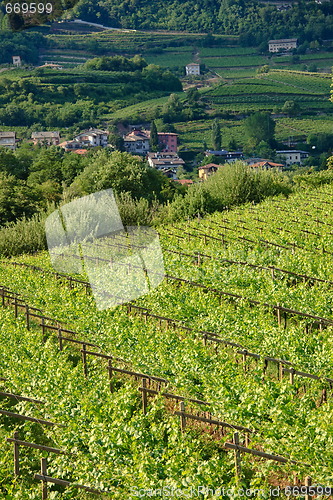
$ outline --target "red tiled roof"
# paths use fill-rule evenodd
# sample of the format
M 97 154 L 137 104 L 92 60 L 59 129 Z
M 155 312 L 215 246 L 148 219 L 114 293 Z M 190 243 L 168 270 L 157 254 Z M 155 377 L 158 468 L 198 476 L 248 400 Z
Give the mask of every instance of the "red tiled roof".
M 77 154 L 84 155 L 89 152 L 88 151 L 87 149 L 74 149 L 76 150 L 72 150 L 72 152 Z

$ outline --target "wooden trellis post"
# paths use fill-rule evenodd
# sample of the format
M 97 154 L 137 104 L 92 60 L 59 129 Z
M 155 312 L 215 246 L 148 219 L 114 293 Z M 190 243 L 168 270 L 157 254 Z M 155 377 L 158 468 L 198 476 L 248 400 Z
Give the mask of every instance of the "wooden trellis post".
M 110 358 L 108 361 L 108 367 L 109 379 L 109 383 L 110 393 L 113 393 L 114 388 L 113 387 L 113 383 L 112 379 L 113 375 L 112 366 L 112 361 Z
M 234 450 L 235 468 L 235 472 L 237 481 L 240 481 L 241 477 L 241 454 L 238 448 Z M 236 446 L 239 446 L 239 436 L 238 432 L 235 432 L 233 435 L 233 441 Z
M 14 302 L 15 318 L 19 317 L 18 316 L 18 307 L 17 300 L 17 296 L 14 297 Z
M 41 484 L 42 490 L 42 500 L 47 500 L 48 496 L 48 493 L 47 482 L 43 480 Z M 41 475 L 43 476 L 47 476 L 47 459 L 45 458 L 41 458 Z
M 86 348 L 86 344 L 83 344 L 82 349 L 82 355 L 83 367 L 84 377 L 87 378 L 88 376 L 87 361 Z
M 320 403 L 321 404 L 323 404 L 327 402 L 327 390 L 325 386 L 322 390 L 321 398 Z
M 61 328 L 59 326 L 58 330 L 58 334 L 59 346 L 60 351 L 64 350 L 63 349 L 63 345 L 61 332 Z
M 147 390 L 146 392 L 147 386 L 147 382 L 146 378 L 142 378 L 142 398 L 143 410 L 143 414 L 146 415 L 147 411 L 148 400 L 147 397 Z
M 243 371 L 245 372 L 247 371 L 246 362 L 247 356 L 247 352 L 248 351 L 244 350 L 242 355 L 243 367 Z
M 184 431 L 186 427 L 186 418 L 184 414 L 185 412 L 185 405 L 183 401 L 181 401 L 180 404 L 180 411 L 182 414 L 181 413 L 180 418 L 181 430 Z
M 28 304 L 25 305 L 26 315 L 26 325 L 28 330 L 30 330 L 30 321 L 29 308 Z
M 264 360 L 263 373 L 263 380 L 264 378 L 265 377 L 268 366 L 268 360 L 266 359 Z
M 281 326 L 281 315 L 280 304 L 277 304 L 277 311 L 278 325 Z
M 19 461 L 19 445 L 15 442 L 14 441 L 14 474 L 15 476 L 19 476 L 20 472 Z M 17 440 L 18 440 L 18 432 L 14 432 L 14 436 L 13 436 L 15 441 Z

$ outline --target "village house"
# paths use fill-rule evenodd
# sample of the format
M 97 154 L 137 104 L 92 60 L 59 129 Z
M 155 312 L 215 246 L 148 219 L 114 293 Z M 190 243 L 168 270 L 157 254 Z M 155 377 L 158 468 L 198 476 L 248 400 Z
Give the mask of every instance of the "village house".
M 303 161 L 307 158 L 309 157 L 309 153 L 305 151 L 297 150 L 278 150 L 280 151 L 276 151 L 277 157 L 278 156 L 285 161 L 287 167 L 288 166 L 293 165 L 293 164 L 302 165 Z
M 150 150 L 150 130 L 142 130 L 138 128 L 134 128 L 132 131 L 123 136 L 124 140 L 124 150 L 132 154 L 146 155 Z M 177 152 L 178 146 L 178 134 L 169 132 L 158 132 L 158 139 L 159 149 L 163 152 Z
M 178 138 L 178 134 L 169 132 L 164 133 L 159 131 L 158 136 L 158 142 L 162 152 L 177 152 L 177 151 L 178 143 L 177 145 Z
M 41 145 L 59 145 L 60 141 L 60 135 L 58 131 L 43 131 L 39 132 L 33 132 L 31 136 L 32 142 L 33 140 L 34 145 L 40 144 Z
M 214 151 L 216 150 L 209 150 L 205 151 L 205 157 L 212 155 L 220 158 L 228 162 L 237 161 L 235 160 L 243 159 L 244 157 L 243 153 L 241 151 L 231 152 L 224 150 Z
M 200 64 L 196 63 L 190 63 L 185 66 L 186 71 L 186 74 L 187 76 L 192 75 L 196 75 L 194 76 L 200 75 Z
M 106 147 L 108 144 L 108 136 L 109 132 L 104 130 L 96 129 L 92 128 L 82 132 L 74 137 L 74 141 L 80 142 L 80 148 L 91 147 L 99 147 L 97 146 Z
M 149 146 L 149 132 L 135 129 L 129 133 L 124 136 L 124 150 L 132 154 L 145 155 L 149 152 L 150 147 Z
M 265 170 L 276 169 L 281 172 L 285 164 L 275 163 L 268 160 L 265 160 L 263 161 L 252 163 L 249 164 L 250 167 L 257 170 Z
M 177 168 L 185 166 L 185 161 L 178 156 L 177 153 L 171 152 L 152 152 L 147 154 L 147 159 L 149 166 L 158 170 L 159 170 L 169 177 L 175 180 L 177 179 Z
M 298 39 L 295 38 L 291 39 L 285 39 L 271 40 L 268 42 L 269 48 L 269 52 L 275 53 L 281 51 L 289 51 L 293 49 L 297 48 L 297 40 Z
M 64 141 L 58 145 L 60 147 L 66 150 L 74 150 L 81 149 L 81 144 L 79 141 L 75 140 L 72 140 L 68 141 Z
M 170 167 L 177 168 L 185 165 L 185 161 L 179 157 L 177 153 L 171 152 L 150 152 L 147 156 L 148 164 L 153 168 L 162 169 L 166 167 Z
M 16 136 L 16 132 L 6 131 L 4 132 L 0 132 L 0 147 L 6 147 L 10 149 L 15 150 L 16 148 L 16 141 L 17 143 Z
M 198 175 L 200 180 L 202 181 L 206 181 L 208 177 L 216 172 L 220 166 L 220 165 L 213 163 L 209 163 L 209 164 L 202 166 L 198 167 Z

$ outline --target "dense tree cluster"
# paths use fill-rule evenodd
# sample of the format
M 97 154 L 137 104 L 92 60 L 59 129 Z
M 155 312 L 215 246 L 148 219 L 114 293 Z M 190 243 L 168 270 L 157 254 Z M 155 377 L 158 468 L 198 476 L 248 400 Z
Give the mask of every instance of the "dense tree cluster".
M 82 128 L 98 125 L 100 117 L 114 107 L 117 100 L 125 105 L 133 104 L 145 99 L 162 96 L 166 93 L 182 90 L 182 85 L 179 79 L 169 71 L 154 65 L 148 65 L 139 55 L 131 59 L 122 57 L 108 58 L 101 58 L 102 64 L 104 59 L 110 66 L 119 67 L 119 64 L 130 69 L 119 71 L 88 69 L 66 72 L 50 70 L 45 71 L 39 67 L 23 77 L 12 80 L 5 76 L 0 79 L 0 125 L 7 126 L 30 126 L 36 125 L 44 127 L 69 127 L 75 125 Z M 90 61 L 95 64 L 99 58 Z
M 231 34 L 241 34 L 243 43 L 247 45 L 257 45 L 272 38 L 298 37 L 301 42 L 331 38 L 333 27 L 333 7 L 332 2 L 315 3 L 315 1 L 301 0 L 288 9 L 283 11 L 268 3 L 264 4 L 256 0 L 187 0 L 183 1 L 175 0 L 166 3 L 161 0 L 150 1 L 146 0 L 102 0 L 98 2 L 91 0 L 81 0 L 74 9 L 74 13 L 82 19 L 95 22 L 102 22 L 111 26 L 136 29 L 157 29 L 213 32 Z
M 29 217 L 42 210 L 46 210 L 50 203 L 66 202 L 73 198 L 105 189 L 112 188 L 120 201 L 121 209 L 130 216 L 126 210 L 130 210 L 132 219 L 126 222 L 136 222 L 136 209 L 140 213 L 148 210 L 153 203 L 165 203 L 172 200 L 177 192 L 181 191 L 181 187 L 175 183 L 170 182 L 168 178 L 156 169 L 151 168 L 142 160 L 127 153 L 98 148 L 90 151 L 86 157 L 67 152 L 56 146 L 47 147 L 35 146 L 26 143 L 22 145 L 14 152 L 5 148 L 0 148 L 0 226 L 8 222 L 12 222 L 23 216 Z
M 27 32 L 17 33 L 5 30 L 0 30 L 0 64 L 8 63 L 12 63 L 12 55 L 20 56 L 23 62 L 28 63 L 38 63 L 39 53 L 39 49 L 46 46 L 47 40 L 42 34 L 34 32 Z
M 141 56 L 137 55 L 130 59 L 123 56 L 119 56 L 107 57 L 106 56 L 95 58 L 89 60 L 84 64 L 84 68 L 90 70 L 115 71 L 126 71 L 130 72 L 135 71 L 140 71 L 147 66 L 147 63 Z

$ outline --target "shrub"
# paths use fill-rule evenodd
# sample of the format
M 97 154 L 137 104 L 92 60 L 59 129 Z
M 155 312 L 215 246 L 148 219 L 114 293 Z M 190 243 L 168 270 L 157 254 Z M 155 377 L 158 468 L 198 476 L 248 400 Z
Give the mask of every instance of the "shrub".
M 18 255 L 25 253 L 31 253 L 36 251 L 45 250 L 47 247 L 44 223 L 47 216 L 47 213 L 40 213 L 35 215 L 30 219 L 24 218 L 14 223 L 10 223 L 0 229 L 0 255 L 6 257 Z

